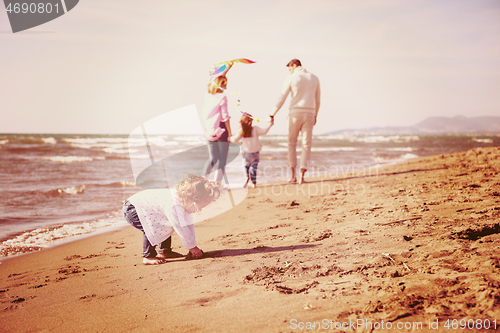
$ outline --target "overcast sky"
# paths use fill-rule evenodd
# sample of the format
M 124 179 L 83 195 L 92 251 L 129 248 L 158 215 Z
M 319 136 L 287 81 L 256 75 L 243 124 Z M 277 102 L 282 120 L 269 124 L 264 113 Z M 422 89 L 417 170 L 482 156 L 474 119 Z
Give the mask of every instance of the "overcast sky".
M 267 117 L 276 101 L 287 73 L 286 63 L 293 58 L 299 58 L 305 68 L 319 76 L 322 88 L 322 102 L 315 135 L 341 129 L 380 126 L 409 126 L 431 116 L 469 116 L 500 115 L 500 0 L 397 0 L 225 1 L 175 1 L 81 0 L 73 10 L 55 20 L 13 35 L 4 6 L 0 8 L 0 133 L 51 133 L 128 134 L 141 124 L 166 112 L 194 104 L 201 110 L 208 80 L 209 67 L 221 61 L 241 57 L 255 60 L 255 64 L 236 64 L 228 74 L 228 90 L 239 93 L 242 109 L 259 117 Z M 289 98 L 276 117 L 276 125 L 268 134 L 285 134 Z M 230 104 L 233 128 L 237 126 L 240 116 L 233 99 Z M 191 128 L 178 129 L 189 135 Z

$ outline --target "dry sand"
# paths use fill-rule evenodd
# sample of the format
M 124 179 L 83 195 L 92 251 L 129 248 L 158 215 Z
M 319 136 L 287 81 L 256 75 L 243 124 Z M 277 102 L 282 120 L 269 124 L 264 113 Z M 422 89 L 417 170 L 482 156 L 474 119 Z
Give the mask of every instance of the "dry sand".
M 248 197 L 234 209 L 196 225 L 198 244 L 210 257 L 195 261 L 172 259 L 165 265 L 145 266 L 141 264 L 141 234 L 132 227 L 88 238 L 36 253 L 5 260 L 0 266 L 0 332 L 294 332 L 298 331 L 359 332 L 477 332 L 480 324 L 500 327 L 500 225 L 500 150 L 495 147 L 445 155 L 416 159 L 379 170 L 313 181 L 303 185 L 274 185 L 250 190 Z M 461 323 L 452 319 L 467 319 L 470 329 L 452 330 Z M 185 253 L 178 239 L 173 236 L 174 250 Z M 444 326 L 449 318 L 450 330 Z

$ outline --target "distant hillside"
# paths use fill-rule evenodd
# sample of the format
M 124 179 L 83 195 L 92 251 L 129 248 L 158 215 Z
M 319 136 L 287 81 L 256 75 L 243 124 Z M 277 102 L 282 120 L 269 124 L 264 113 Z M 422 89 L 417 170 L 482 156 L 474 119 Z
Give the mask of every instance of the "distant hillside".
M 365 135 L 396 135 L 451 134 L 482 133 L 500 133 L 500 117 L 494 116 L 489 116 L 468 118 L 463 116 L 457 116 L 453 117 L 430 117 L 413 126 L 405 127 L 377 127 L 362 129 L 348 129 L 331 132 L 326 134 L 342 134 Z

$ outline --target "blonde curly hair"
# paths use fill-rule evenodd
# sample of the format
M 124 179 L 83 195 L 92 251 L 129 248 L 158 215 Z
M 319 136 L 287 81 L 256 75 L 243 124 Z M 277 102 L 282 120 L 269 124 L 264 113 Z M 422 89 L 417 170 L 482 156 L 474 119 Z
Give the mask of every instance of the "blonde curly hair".
M 222 75 L 215 78 L 208 85 L 208 93 L 212 94 L 221 93 L 226 89 L 228 80 L 226 76 Z
M 193 207 L 198 210 L 196 204 L 201 202 L 202 200 L 209 199 L 212 201 L 214 201 L 218 199 L 220 195 L 220 183 L 210 181 L 204 177 L 189 174 L 175 186 L 179 200 L 182 202 L 185 208 L 189 208 Z

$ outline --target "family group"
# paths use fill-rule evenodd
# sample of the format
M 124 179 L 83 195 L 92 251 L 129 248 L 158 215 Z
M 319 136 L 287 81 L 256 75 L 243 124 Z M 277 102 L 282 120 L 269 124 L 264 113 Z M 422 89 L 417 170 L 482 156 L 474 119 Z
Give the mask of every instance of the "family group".
M 210 159 L 205 165 L 204 174 L 208 175 L 218 162 L 216 181 L 221 182 L 224 175 L 229 147 L 229 143 L 240 143 L 243 154 L 246 179 L 244 187 L 251 181 L 250 187 L 256 187 L 257 168 L 259 161 L 259 153 L 262 147 L 258 136 L 266 134 L 274 123 L 274 117 L 283 105 L 290 93 L 291 97 L 288 119 L 288 163 L 291 175 L 288 183 L 296 183 L 297 156 L 296 149 L 298 134 L 302 132 L 302 150 L 300 167 L 299 184 L 303 183 L 310 159 L 313 127 L 316 123 L 320 104 L 320 86 L 319 79 L 313 74 L 306 70 L 298 59 L 293 59 L 287 64 L 290 74 L 285 81 L 277 103 L 269 115 L 270 119 L 269 124 L 264 128 L 253 126 L 253 116 L 245 112 L 240 118 L 240 128 L 236 135 L 232 135 L 228 105 L 228 99 L 224 92 L 227 88 L 228 80 L 226 75 L 233 64 L 229 62 L 225 70 L 213 78 L 209 84 L 201 116 L 204 133 L 208 143 Z
M 197 247 L 192 213 L 198 213 L 221 195 L 221 182 L 225 175 L 225 169 L 230 142 L 241 143 L 243 154 L 246 177 L 244 186 L 257 187 L 257 168 L 259 161 L 259 153 L 262 147 L 258 136 L 266 134 L 274 123 L 274 117 L 283 105 L 289 94 L 291 94 L 290 109 L 288 119 L 288 162 L 291 172 L 290 183 L 297 183 L 296 170 L 297 165 L 296 146 L 299 133 L 302 132 L 302 150 L 299 183 L 303 183 L 310 157 L 313 127 L 316 123 L 320 102 L 320 85 L 317 77 L 303 68 L 299 59 L 294 59 L 287 64 L 290 74 L 286 79 L 278 101 L 270 114 L 269 124 L 264 128 L 253 126 L 253 117 L 245 112 L 240 119 L 240 128 L 236 135 L 232 135 L 227 96 L 223 93 L 227 88 L 228 82 L 226 74 L 233 64 L 229 62 L 225 70 L 211 80 L 202 113 L 203 128 L 208 141 L 209 159 L 204 167 L 204 176 L 189 175 L 172 189 L 148 189 L 135 194 L 126 200 L 122 210 L 125 220 L 143 233 L 143 263 L 147 265 L 165 264 L 166 259 L 183 257 L 182 254 L 172 251 L 171 238 L 173 232 L 177 233 L 185 249 L 189 251 L 185 259 L 198 259 L 203 257 L 203 251 Z M 216 181 L 210 181 L 205 177 L 210 173 L 217 164 Z

